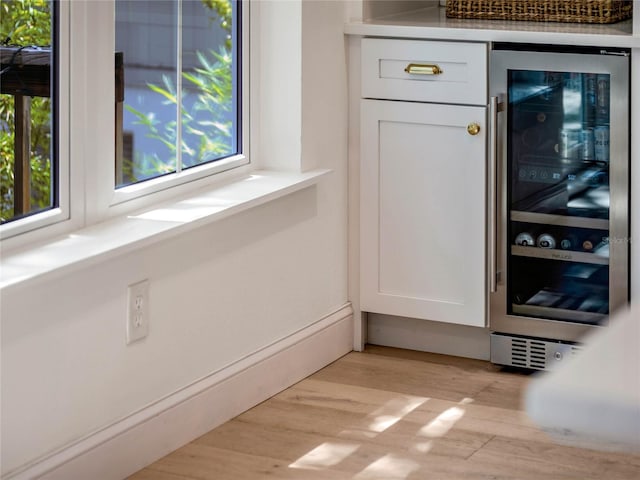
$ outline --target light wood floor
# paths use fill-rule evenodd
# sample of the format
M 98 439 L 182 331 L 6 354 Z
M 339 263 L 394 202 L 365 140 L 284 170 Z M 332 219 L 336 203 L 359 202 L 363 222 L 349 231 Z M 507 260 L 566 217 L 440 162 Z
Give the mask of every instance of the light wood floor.
M 190 479 L 241 480 L 268 479 L 329 480 L 340 479 L 369 480 L 529 479 L 560 480 L 567 479 L 640 480 L 640 456 L 588 450 L 554 444 L 528 421 L 521 409 L 522 391 L 530 377 L 522 372 L 509 371 L 481 361 L 380 347 L 368 347 L 364 353 L 350 353 L 317 373 L 133 475 L 131 480 L 186 480 Z

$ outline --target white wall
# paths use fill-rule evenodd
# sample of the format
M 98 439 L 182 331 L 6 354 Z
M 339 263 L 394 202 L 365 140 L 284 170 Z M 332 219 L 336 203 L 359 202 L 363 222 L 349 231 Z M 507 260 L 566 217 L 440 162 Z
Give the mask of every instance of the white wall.
M 33 283 L 1 292 L 2 472 L 9 472 L 126 417 L 261 348 L 315 322 L 347 302 L 346 67 L 343 36 L 344 6 L 341 2 L 303 2 L 302 145 L 303 165 L 334 169 L 318 185 L 143 250 L 52 280 Z M 146 278 L 150 279 L 150 332 L 147 338 L 130 346 L 125 345 L 126 285 Z

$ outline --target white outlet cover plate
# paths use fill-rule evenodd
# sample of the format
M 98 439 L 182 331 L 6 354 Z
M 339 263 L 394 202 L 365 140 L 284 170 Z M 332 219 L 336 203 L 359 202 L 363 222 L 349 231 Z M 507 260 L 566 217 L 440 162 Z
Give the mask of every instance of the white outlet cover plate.
M 129 344 L 146 337 L 149 331 L 150 310 L 149 307 L 149 280 L 145 280 L 129 285 L 127 295 L 127 312 L 126 335 L 126 343 Z

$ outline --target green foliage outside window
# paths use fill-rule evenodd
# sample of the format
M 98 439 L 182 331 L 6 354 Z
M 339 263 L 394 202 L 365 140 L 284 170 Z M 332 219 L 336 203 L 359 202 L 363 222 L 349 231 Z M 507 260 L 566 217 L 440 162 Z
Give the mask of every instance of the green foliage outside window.
M 0 41 L 3 46 L 49 46 L 51 42 L 51 30 L 52 18 L 49 0 L 1 0 L 0 5 Z M 51 198 L 50 176 L 51 170 L 50 146 L 51 142 L 51 102 L 49 98 L 33 97 L 31 107 L 31 190 L 30 194 L 32 210 L 39 210 L 50 206 Z M 14 216 L 14 140 L 15 136 L 14 117 L 14 96 L 9 94 L 1 94 L 0 99 L 0 218 L 3 223 Z
M 189 134 L 188 141 L 184 136 L 181 143 L 183 166 L 187 167 L 200 164 L 212 159 L 221 158 L 231 154 L 231 140 L 233 133 L 233 122 L 231 115 L 233 107 L 232 48 L 231 32 L 232 26 L 232 6 L 230 0 L 202 0 L 203 5 L 211 11 L 210 21 L 219 25 L 226 33 L 225 45 L 220 46 L 218 51 L 196 52 L 199 65 L 195 72 L 182 72 L 183 88 L 183 99 L 190 94 L 197 94 L 197 100 L 190 109 L 180 106 L 180 112 L 183 132 Z M 123 158 L 124 184 L 128 184 L 174 170 L 177 146 L 177 121 L 161 123 L 154 112 L 143 112 L 125 103 L 125 108 L 136 117 L 136 124 L 144 126 L 147 132 L 146 136 L 156 140 L 171 152 L 171 157 L 168 162 L 162 160 L 155 152 L 134 152 L 134 159 Z M 163 75 L 163 85 L 148 84 L 148 88 L 153 92 L 163 97 L 164 103 L 177 106 L 178 98 L 175 86 L 168 76 Z
M 232 57 L 227 53 L 210 51 L 209 56 L 197 51 L 197 56 L 201 66 L 193 74 L 184 72 L 183 79 L 195 86 L 197 90 L 198 100 L 189 111 L 181 106 L 182 124 L 183 130 L 198 139 L 196 144 L 187 142 L 184 138 L 182 142 L 183 162 L 185 167 L 199 164 L 213 157 L 220 157 L 231 154 L 229 140 L 232 135 L 232 121 L 226 119 L 232 107 L 232 86 L 230 66 Z M 155 139 L 165 145 L 172 153 L 174 160 L 176 155 L 177 122 L 173 121 L 162 124 L 157 120 L 154 112 L 144 113 L 125 103 L 125 108 L 137 117 L 136 123 L 146 127 L 148 137 Z M 136 171 L 141 172 L 144 177 L 172 171 L 173 161 L 166 164 L 154 153 L 142 152 L 134 160 Z M 177 96 L 175 87 L 168 77 L 163 75 L 163 86 L 149 84 L 147 88 L 165 98 L 165 103 L 177 105 Z M 133 165 L 126 166 L 130 159 L 125 159 L 125 172 L 133 172 Z M 208 114 L 202 119 L 196 120 L 197 113 L 203 111 Z M 135 177 L 128 180 L 135 181 Z

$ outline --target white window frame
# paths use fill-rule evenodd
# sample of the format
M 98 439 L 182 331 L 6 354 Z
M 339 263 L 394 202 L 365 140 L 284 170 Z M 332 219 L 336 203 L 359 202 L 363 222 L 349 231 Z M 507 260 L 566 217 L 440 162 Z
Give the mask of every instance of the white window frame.
M 69 135 L 70 75 L 62 71 L 58 76 L 56 88 L 52 90 L 52 96 L 57 95 L 56 99 L 58 112 L 57 124 L 58 140 L 57 160 L 58 164 L 58 206 L 37 214 L 31 215 L 0 226 L 0 239 L 3 247 L 9 244 L 11 237 L 24 236 L 31 232 L 40 232 L 45 227 L 67 223 L 71 216 L 70 211 L 70 172 Z M 57 36 L 56 52 L 61 71 L 63 65 L 69 65 L 70 42 L 69 15 L 70 11 L 68 2 L 58 2 L 58 12 L 59 22 Z M 30 237 L 37 237 L 33 233 Z M 59 226 L 56 230 L 60 230 Z
M 66 233 L 191 192 L 211 184 L 246 174 L 251 169 L 249 151 L 250 98 L 249 59 L 249 1 L 244 1 L 242 7 L 241 96 L 241 154 L 121 188 L 115 189 L 115 125 L 115 87 L 114 83 L 115 19 L 115 0 L 96 2 L 59 2 L 58 53 L 59 57 L 58 128 L 59 207 L 2 225 L 0 235 L 3 249 L 9 249 Z

